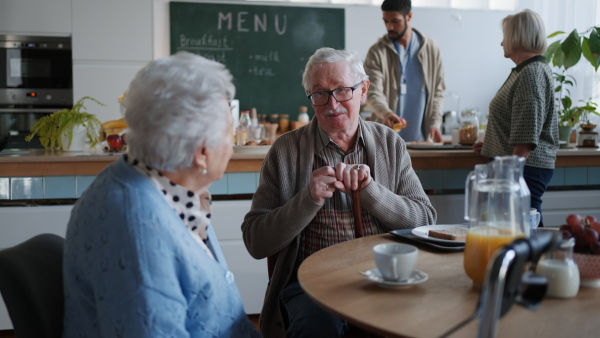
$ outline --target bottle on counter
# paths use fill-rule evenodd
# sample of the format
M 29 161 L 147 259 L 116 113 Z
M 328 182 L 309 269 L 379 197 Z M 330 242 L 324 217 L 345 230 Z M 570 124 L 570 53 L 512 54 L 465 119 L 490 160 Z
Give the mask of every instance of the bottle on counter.
M 258 120 L 257 109 L 255 108 L 251 108 L 250 115 L 252 126 L 258 126 Z
M 281 134 L 285 133 L 285 132 L 289 131 L 289 115 L 287 114 L 281 114 L 280 113 L 278 122 L 279 126 L 279 130 Z
M 573 237 L 567 240 L 563 240 L 558 248 L 551 252 L 548 258 L 540 261 L 537 265 L 536 270 L 537 273 L 546 277 L 548 281 L 548 287 L 546 295 L 551 297 L 560 298 L 570 298 L 577 295 L 580 283 L 580 276 L 578 267 L 573 258 L 573 249 L 575 242 Z
M 249 140 L 249 134 L 251 130 L 252 125 L 250 116 L 248 111 L 242 111 L 241 116 L 240 114 L 240 119 L 236 133 L 237 137 L 236 145 L 245 145 Z
M 299 122 L 304 123 L 308 123 L 309 121 L 309 117 L 307 113 L 307 106 L 300 106 L 299 110 L 298 121 Z

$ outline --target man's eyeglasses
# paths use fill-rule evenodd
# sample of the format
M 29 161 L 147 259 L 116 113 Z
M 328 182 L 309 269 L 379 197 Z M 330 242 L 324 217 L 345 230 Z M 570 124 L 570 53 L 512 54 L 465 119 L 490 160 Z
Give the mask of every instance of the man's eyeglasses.
M 311 94 L 307 96 L 311 101 L 314 106 L 322 106 L 327 104 L 331 95 L 339 102 L 343 102 L 351 100 L 353 97 L 353 92 L 364 82 L 362 81 L 352 87 L 344 87 L 328 91 L 322 91 Z

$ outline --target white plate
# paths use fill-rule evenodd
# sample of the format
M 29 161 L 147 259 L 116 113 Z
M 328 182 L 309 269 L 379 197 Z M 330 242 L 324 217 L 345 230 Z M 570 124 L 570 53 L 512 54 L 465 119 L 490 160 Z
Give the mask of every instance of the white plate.
M 263 146 L 234 146 L 234 153 L 255 154 L 266 154 L 271 147 L 270 145 L 265 145 Z
M 390 281 L 383 279 L 378 269 L 376 268 L 366 271 L 360 271 L 358 272 L 368 280 L 376 283 L 380 286 L 386 288 L 402 288 L 407 287 L 425 282 L 428 278 L 428 274 L 419 270 L 415 269 L 411 274 L 408 279 L 400 281 Z
M 441 239 L 428 236 L 428 230 L 441 230 L 450 228 L 457 227 L 468 229 L 468 224 L 440 224 L 436 225 L 425 226 L 419 227 L 412 229 L 412 234 L 417 236 L 434 242 L 445 243 L 464 243 L 466 241 Z

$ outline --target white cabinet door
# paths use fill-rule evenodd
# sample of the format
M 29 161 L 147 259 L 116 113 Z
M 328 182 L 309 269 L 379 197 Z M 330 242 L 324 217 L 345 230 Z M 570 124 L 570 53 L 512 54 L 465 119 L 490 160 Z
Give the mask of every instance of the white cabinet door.
M 152 1 L 144 0 L 105 0 L 101 1 L 79 0 L 72 0 L 73 20 L 73 60 L 107 60 L 130 61 L 148 61 L 152 59 Z
M 213 202 L 212 207 L 211 224 L 213 225 L 221 247 L 225 256 L 230 269 L 233 273 L 244 304 L 245 311 L 249 314 L 258 314 L 262 308 L 265 293 L 268 282 L 268 276 L 266 259 L 257 260 L 250 256 L 244 245 L 242 237 L 241 227 L 245 214 L 250 210 L 251 200 L 237 200 L 233 201 L 217 201 Z
M 47 35 L 70 36 L 72 32 L 71 17 L 71 0 L 54 0 L 50 1 L 30 0 L 0 0 L 0 32 L 8 34 L 25 35 Z

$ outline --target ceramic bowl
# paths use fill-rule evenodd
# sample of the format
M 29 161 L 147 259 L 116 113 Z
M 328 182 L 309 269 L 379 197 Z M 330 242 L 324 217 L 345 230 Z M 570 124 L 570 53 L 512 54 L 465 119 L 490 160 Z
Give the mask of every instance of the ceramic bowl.
M 600 255 L 587 254 L 577 253 L 573 253 L 573 259 L 578 266 L 579 271 L 580 275 L 580 282 L 581 286 L 588 287 L 593 287 L 600 288 Z

